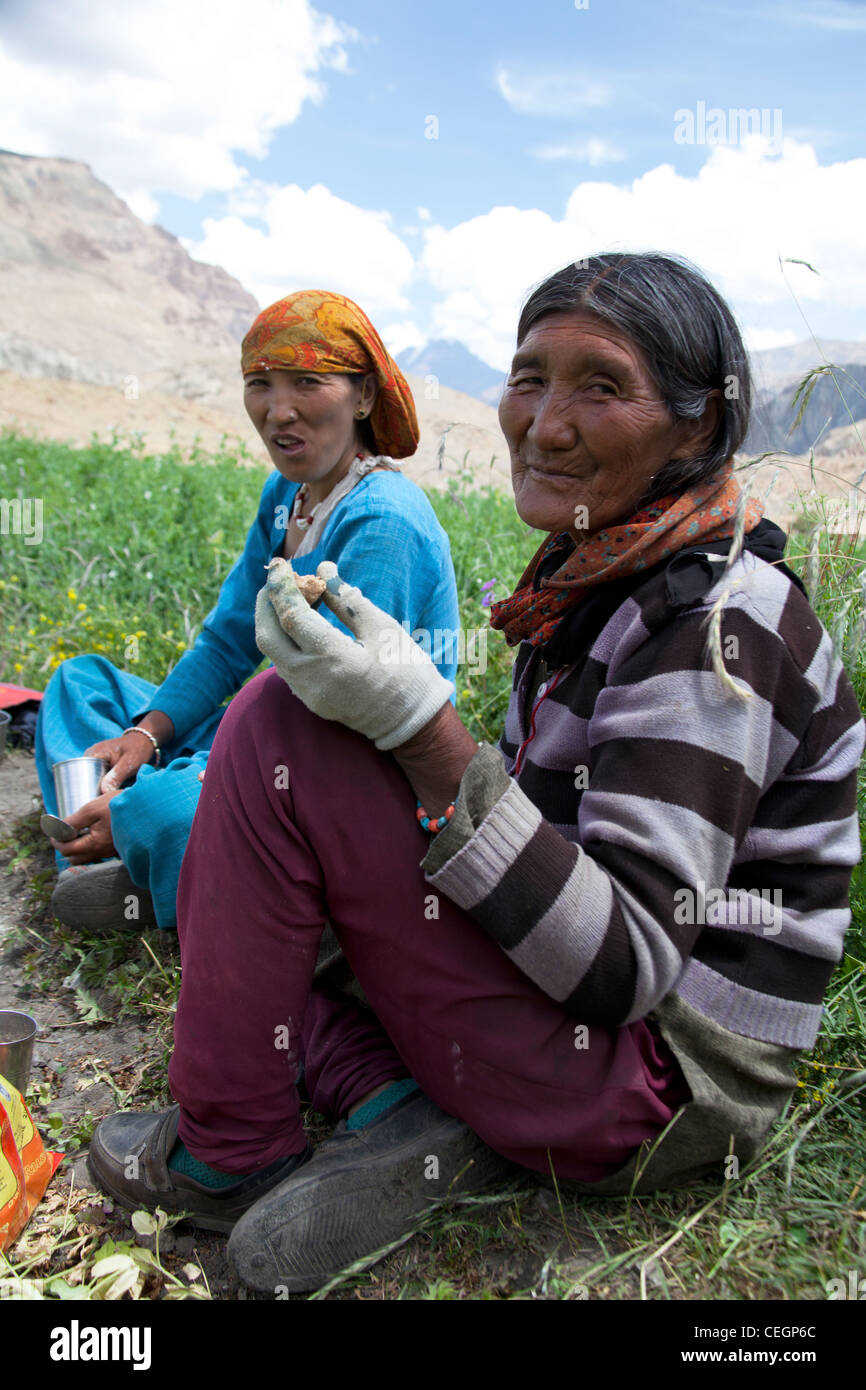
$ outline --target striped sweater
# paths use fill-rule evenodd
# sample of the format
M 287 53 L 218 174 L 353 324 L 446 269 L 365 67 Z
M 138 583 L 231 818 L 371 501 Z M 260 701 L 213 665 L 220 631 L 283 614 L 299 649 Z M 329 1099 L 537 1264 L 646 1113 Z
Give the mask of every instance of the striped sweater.
M 465 773 L 453 821 L 433 843 L 423 866 L 429 882 L 467 909 L 524 973 L 576 1018 L 612 1028 L 652 1015 L 678 1058 L 694 1095 L 693 1116 L 652 1176 L 663 1181 L 723 1157 L 734 1134 L 741 1154 L 753 1153 L 793 1087 L 792 1058 L 816 1040 L 823 997 L 849 921 L 850 871 L 860 858 L 855 779 L 863 745 L 863 725 L 850 683 L 826 633 L 805 598 L 783 571 L 745 552 L 722 580 L 714 574 L 694 601 L 672 603 L 667 571 L 658 571 L 616 605 L 584 656 L 548 674 L 538 648 L 520 645 L 500 752 L 484 744 Z M 726 670 L 748 699 L 728 692 L 706 656 L 708 611 L 730 583 L 720 630 Z

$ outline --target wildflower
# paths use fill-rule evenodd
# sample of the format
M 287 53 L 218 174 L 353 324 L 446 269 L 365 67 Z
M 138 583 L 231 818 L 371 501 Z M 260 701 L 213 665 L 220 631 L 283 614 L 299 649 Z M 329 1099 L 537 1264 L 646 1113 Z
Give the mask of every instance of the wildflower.
M 67 592 L 67 598 L 71 601 L 77 600 L 77 594 L 75 590 L 70 587 Z
M 87 604 L 80 602 L 77 605 L 78 611 L 82 612 L 86 611 Z
M 495 577 L 481 585 L 482 592 L 484 596 L 481 601 L 482 606 L 489 607 L 494 599 L 493 589 L 498 581 Z

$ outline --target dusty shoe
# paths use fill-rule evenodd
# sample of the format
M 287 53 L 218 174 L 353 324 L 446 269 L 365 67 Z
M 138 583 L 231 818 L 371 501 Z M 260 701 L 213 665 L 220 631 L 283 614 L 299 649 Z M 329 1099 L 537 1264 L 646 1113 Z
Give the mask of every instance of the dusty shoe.
M 151 894 L 134 885 L 123 862 L 116 858 L 91 865 L 73 866 L 61 872 L 51 899 L 51 911 L 62 923 L 75 928 L 110 929 L 129 927 L 135 929 L 157 926 Z
M 448 1197 L 473 1194 L 512 1178 L 518 1170 L 485 1145 L 467 1125 L 446 1114 L 426 1096 L 415 1093 L 360 1130 L 348 1131 L 344 1121 L 297 1174 L 278 1185 L 242 1216 L 229 1239 L 228 1255 L 241 1279 L 256 1290 L 297 1292 L 319 1289 L 344 1268 L 367 1258 L 373 1264 L 386 1246 L 411 1233 L 431 1210 Z
M 88 1165 L 92 1178 L 103 1190 L 129 1209 L 161 1207 L 168 1214 L 183 1213 L 192 1224 L 205 1229 L 228 1232 L 241 1214 L 273 1186 L 282 1181 L 310 1158 L 311 1150 L 279 1160 L 256 1173 L 221 1188 L 207 1187 L 186 1174 L 175 1172 L 167 1166 L 176 1142 L 180 1107 L 176 1105 L 167 1111 L 156 1113 L 118 1113 L 104 1120 L 95 1131 L 88 1155 Z

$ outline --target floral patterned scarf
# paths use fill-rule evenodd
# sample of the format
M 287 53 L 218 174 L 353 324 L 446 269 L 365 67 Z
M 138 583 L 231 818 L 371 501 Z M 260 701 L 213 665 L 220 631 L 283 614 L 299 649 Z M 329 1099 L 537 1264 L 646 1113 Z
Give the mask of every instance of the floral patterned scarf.
M 647 569 L 687 547 L 733 536 L 741 491 L 733 476 L 733 460 L 728 461 L 721 473 L 705 483 L 675 496 L 664 497 L 621 523 L 591 534 L 578 544 L 556 572 L 542 580 L 537 591 L 532 583 L 541 563 L 556 550 L 574 541 L 567 532 L 555 534 L 542 543 L 510 597 L 491 606 L 490 626 L 503 630 L 510 646 L 527 639 L 532 645 L 545 645 L 567 612 L 575 606 L 589 588 Z M 763 514 L 762 503 L 749 499 L 746 504 L 745 532 L 753 530 Z

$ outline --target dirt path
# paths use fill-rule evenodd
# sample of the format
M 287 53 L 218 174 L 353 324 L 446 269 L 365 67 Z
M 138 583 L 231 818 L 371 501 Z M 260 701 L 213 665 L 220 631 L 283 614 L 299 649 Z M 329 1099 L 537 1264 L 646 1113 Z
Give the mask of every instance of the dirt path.
M 32 904 L 32 885 L 46 899 L 55 875 L 51 846 L 36 839 L 34 849 L 11 874 L 8 870 L 15 852 L 0 851 L 0 1006 L 30 1013 L 39 1027 L 30 1084 L 38 1087 L 39 1100 L 31 1092 L 30 1107 L 47 1147 L 62 1147 L 53 1142 L 49 1116 L 63 1117 L 59 1133 L 69 1155 L 54 1178 L 49 1193 L 58 1194 L 113 1239 L 149 1244 L 149 1238 L 136 1237 L 127 1213 L 114 1210 L 93 1185 L 86 1167 L 87 1142 L 97 1121 L 122 1108 L 147 1108 L 135 1096 L 145 1078 L 162 1085 L 166 1060 L 165 1046 L 154 1038 L 153 1014 L 130 1015 L 119 1022 L 86 1020 L 111 1008 L 98 989 L 83 990 L 75 975 L 76 955 L 70 949 L 69 972 L 59 985 L 52 918 L 47 908 Z M 22 818 L 29 817 L 28 830 L 36 827 L 34 812 L 42 806 L 33 755 L 11 750 L 0 763 L 0 839 L 15 833 L 20 845 L 31 837 L 21 830 Z M 162 1233 L 160 1245 L 167 1269 L 197 1256 L 216 1299 L 246 1297 L 226 1263 L 224 1239 L 184 1227 Z M 38 1229 L 40 1209 L 30 1224 Z M 42 968 L 49 953 L 52 958 L 48 970 Z M 128 1106 L 118 1103 L 128 1095 Z

